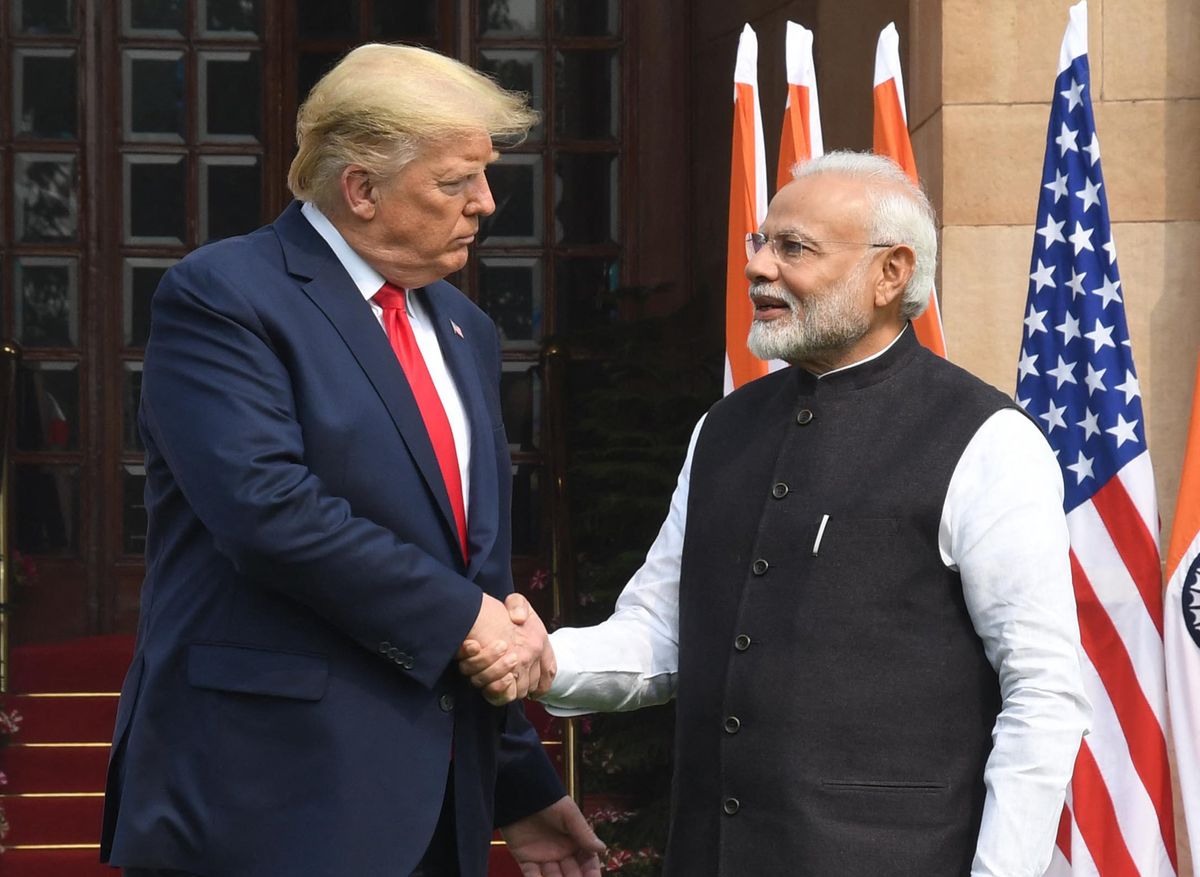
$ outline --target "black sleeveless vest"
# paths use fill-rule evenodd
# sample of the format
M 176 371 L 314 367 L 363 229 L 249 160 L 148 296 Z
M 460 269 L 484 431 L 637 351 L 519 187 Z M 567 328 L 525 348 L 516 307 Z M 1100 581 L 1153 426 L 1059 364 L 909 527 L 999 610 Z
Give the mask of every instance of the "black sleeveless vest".
M 911 328 L 880 358 L 820 380 L 796 367 L 761 378 L 719 402 L 710 411 L 694 451 L 680 584 L 680 655 L 675 776 L 666 872 L 669 877 L 964 877 L 970 871 L 985 793 L 982 777 L 1001 696 L 966 609 L 959 578 L 939 558 L 938 529 L 948 484 L 965 446 L 988 416 L 1012 403 L 1001 393 L 920 347 Z

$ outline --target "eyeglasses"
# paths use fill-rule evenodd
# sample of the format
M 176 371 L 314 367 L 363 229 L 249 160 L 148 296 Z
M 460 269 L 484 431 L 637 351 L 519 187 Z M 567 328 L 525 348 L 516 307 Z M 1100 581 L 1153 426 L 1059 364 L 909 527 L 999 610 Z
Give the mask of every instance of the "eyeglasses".
M 841 241 L 808 241 L 790 233 L 780 233 L 773 235 L 767 235 L 760 232 L 753 232 L 746 235 L 745 244 L 747 258 L 751 259 L 756 255 L 769 243 L 776 259 L 785 263 L 796 263 L 808 252 L 815 252 L 815 245 L 832 244 L 871 248 L 888 248 L 896 245 L 888 243 L 872 243 Z

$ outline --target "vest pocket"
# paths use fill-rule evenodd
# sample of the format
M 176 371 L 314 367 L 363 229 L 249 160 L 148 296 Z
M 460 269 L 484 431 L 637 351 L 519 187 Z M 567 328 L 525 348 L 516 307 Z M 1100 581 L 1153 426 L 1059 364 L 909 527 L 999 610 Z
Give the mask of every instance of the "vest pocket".
M 867 792 L 898 792 L 902 793 L 917 792 L 937 793 L 947 790 L 947 784 L 933 781 L 885 781 L 863 780 L 839 780 L 827 779 L 822 781 L 822 785 L 834 791 Z

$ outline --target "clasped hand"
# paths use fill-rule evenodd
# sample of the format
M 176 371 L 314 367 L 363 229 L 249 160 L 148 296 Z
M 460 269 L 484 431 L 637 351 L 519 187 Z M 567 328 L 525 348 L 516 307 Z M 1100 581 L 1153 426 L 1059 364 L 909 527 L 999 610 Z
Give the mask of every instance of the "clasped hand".
M 479 614 L 458 653 L 460 669 L 493 705 L 502 705 L 527 696 L 539 696 L 548 690 L 558 668 L 545 626 L 524 597 L 515 593 L 508 596 L 503 603 L 485 593 Z

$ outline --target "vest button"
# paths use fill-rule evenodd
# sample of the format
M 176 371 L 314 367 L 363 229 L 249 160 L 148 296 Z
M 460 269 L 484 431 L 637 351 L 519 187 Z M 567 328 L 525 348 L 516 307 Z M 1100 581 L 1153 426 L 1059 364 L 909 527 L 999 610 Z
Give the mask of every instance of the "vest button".
M 786 483 L 780 482 L 773 485 L 771 493 L 774 499 L 783 499 L 789 493 L 789 487 Z
M 439 697 L 438 702 L 439 708 L 444 712 L 450 712 L 454 709 L 455 701 L 453 695 L 449 694 L 443 694 Z
M 768 562 L 764 559 L 761 558 L 754 561 L 752 565 L 752 571 L 754 575 L 761 576 L 765 574 L 769 567 Z
M 740 808 L 740 803 L 738 799 L 731 797 L 724 799 L 723 806 L 724 813 L 731 816 L 737 813 Z
M 750 647 L 751 641 L 751 637 L 745 634 L 739 634 L 735 639 L 734 646 L 737 651 L 745 651 Z
M 724 729 L 727 734 L 736 734 L 740 729 L 740 719 L 735 716 L 728 716 L 724 722 Z
M 797 415 L 796 420 L 797 424 L 803 426 L 808 424 L 814 419 L 814 414 L 812 410 L 806 408 L 800 410 Z

